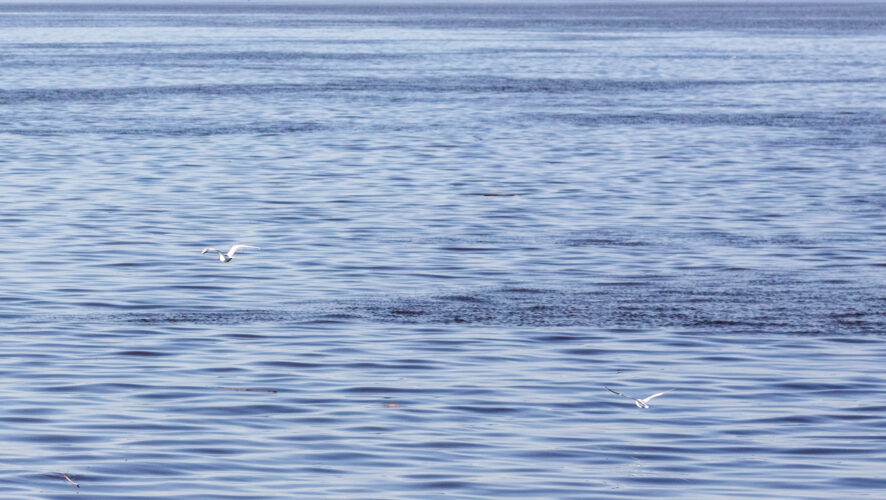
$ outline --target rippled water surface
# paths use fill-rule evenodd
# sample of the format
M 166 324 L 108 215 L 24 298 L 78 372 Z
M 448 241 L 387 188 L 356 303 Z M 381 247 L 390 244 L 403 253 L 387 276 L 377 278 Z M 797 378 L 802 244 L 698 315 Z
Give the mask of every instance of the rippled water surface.
M 886 252 L 886 4 L 629 4 L 570 5 L 180 6 L 0 5 L 0 325 L 0 489 L 4 498 L 629 498 L 881 498 L 886 488 Z M 258 245 L 225 264 L 200 250 L 234 243 Z M 642 410 L 604 386 L 639 397 L 674 388 Z

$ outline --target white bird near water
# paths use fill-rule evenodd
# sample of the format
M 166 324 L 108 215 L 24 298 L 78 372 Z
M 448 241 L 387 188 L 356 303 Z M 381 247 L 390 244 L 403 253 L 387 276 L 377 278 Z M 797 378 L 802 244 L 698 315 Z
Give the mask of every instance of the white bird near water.
M 230 262 L 234 257 L 235 253 L 239 250 L 248 248 L 251 249 L 260 249 L 260 247 L 248 245 L 241 244 L 237 244 L 232 246 L 227 252 L 223 252 L 215 248 L 211 247 L 204 248 L 201 253 L 202 254 L 212 251 L 218 252 L 218 258 L 220 262 Z
M 632 399 L 639 408 L 649 408 L 648 402 L 655 398 L 672 391 L 676 389 L 672 389 L 655 394 L 642 399 L 635 398 L 619 392 L 615 391 L 608 387 L 604 386 L 608 391 L 620 396 L 630 399 Z

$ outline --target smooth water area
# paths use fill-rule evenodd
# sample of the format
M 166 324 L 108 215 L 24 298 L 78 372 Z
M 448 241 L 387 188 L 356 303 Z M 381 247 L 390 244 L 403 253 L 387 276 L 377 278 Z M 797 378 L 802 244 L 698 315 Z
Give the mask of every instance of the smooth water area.
M 714 4 L 214 5 L 0 5 L 0 441 L 0 496 L 5 499 L 276 498 L 881 498 L 886 487 L 886 252 L 886 3 L 741 3 Z M 259 245 L 222 264 L 204 246 Z M 674 388 L 642 410 L 604 387 L 639 397 Z

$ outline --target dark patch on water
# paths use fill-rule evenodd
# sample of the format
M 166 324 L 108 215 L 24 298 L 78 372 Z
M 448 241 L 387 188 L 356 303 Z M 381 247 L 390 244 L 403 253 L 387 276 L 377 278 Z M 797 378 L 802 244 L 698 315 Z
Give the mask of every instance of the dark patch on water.
M 481 290 L 454 295 L 366 298 L 358 302 L 344 301 L 306 304 L 292 310 L 240 310 L 201 312 L 195 311 L 112 315 L 107 318 L 148 324 L 187 323 L 227 325 L 262 322 L 315 322 L 334 317 L 344 322 L 363 321 L 420 324 L 469 324 L 512 327 L 575 327 L 646 329 L 672 328 L 700 332 L 820 334 L 886 334 L 886 302 L 871 289 L 857 288 L 852 282 L 824 284 L 780 274 L 754 274 L 725 282 L 717 278 L 634 280 L 599 283 L 589 286 L 566 289 L 509 287 Z
M 659 124 L 698 127 L 763 127 L 793 129 L 799 128 L 844 130 L 848 128 L 869 128 L 886 126 L 886 113 L 871 111 L 847 113 L 833 110 L 800 113 L 772 112 L 755 113 L 749 112 L 723 113 L 704 112 L 696 113 L 669 113 L 649 112 L 633 115 L 571 113 L 524 116 L 533 121 L 543 119 L 563 122 L 582 127 L 632 126 Z M 684 86 L 700 85 L 700 82 L 685 82 Z M 839 83 L 841 82 L 804 82 L 810 84 Z
M 193 137 L 227 135 L 281 135 L 309 133 L 328 130 L 329 126 L 311 122 L 302 123 L 294 122 L 277 122 L 271 123 L 213 124 L 209 123 L 201 125 L 192 123 L 185 126 L 156 126 L 148 128 L 141 126 L 124 129 L 112 127 L 70 128 L 66 129 L 54 128 L 22 128 L 0 129 L 1 132 L 17 135 L 44 137 L 79 135 L 85 134 L 106 137 L 110 135 L 158 137 Z
M 394 93 L 415 92 L 451 92 L 476 94 L 491 93 L 497 95 L 535 93 L 544 94 L 623 93 L 681 91 L 704 87 L 801 84 L 808 85 L 879 84 L 885 80 L 866 79 L 798 80 L 794 81 L 766 80 L 733 81 L 725 80 L 629 80 L 542 78 L 511 78 L 487 76 L 483 77 L 441 78 L 375 78 L 343 79 L 325 83 L 289 83 L 215 84 L 127 87 L 77 88 L 39 88 L 8 90 L 0 90 L 0 104 L 10 106 L 28 103 L 78 102 L 103 103 L 124 100 L 152 99 L 184 96 L 229 98 L 254 96 L 282 98 L 287 95 L 298 96 L 350 92 Z M 745 113 L 723 114 L 646 113 L 636 115 L 618 114 L 534 114 L 525 117 L 532 120 L 547 119 L 567 121 L 579 125 L 635 124 L 652 122 L 703 125 L 794 126 L 805 123 L 839 123 L 843 125 L 883 124 L 883 113 L 868 111 L 863 113 L 818 112 L 814 113 Z

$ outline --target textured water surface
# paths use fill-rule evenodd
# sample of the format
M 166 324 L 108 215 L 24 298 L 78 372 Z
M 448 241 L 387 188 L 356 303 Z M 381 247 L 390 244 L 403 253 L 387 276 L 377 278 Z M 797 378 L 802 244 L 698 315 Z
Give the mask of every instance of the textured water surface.
M 879 498 L 886 487 L 886 377 L 886 193 L 886 4 L 627 4 L 565 5 L 0 5 L 0 326 L 0 488 L 3 498 L 645 498 Z M 225 264 L 199 250 L 234 243 L 259 245 Z M 643 410 L 603 386 L 639 397 L 674 388 Z

